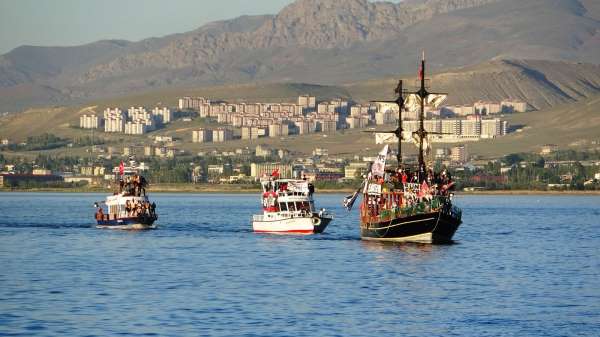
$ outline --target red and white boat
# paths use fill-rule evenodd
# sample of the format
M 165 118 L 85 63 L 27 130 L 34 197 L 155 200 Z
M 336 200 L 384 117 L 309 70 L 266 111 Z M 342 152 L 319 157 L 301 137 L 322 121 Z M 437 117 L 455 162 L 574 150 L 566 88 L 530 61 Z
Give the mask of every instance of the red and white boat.
M 253 215 L 253 231 L 259 233 L 290 234 L 307 234 L 322 233 L 334 217 L 327 213 L 325 209 L 318 211 L 315 210 L 313 197 L 314 188 L 308 182 L 303 180 L 283 179 L 274 179 L 270 179 L 261 181 L 262 191 L 262 202 L 263 214 Z

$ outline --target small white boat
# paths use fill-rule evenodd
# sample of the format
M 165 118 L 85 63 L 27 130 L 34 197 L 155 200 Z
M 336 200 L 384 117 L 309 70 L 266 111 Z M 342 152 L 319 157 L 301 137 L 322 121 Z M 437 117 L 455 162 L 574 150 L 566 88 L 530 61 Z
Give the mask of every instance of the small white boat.
M 314 206 L 314 201 L 312 197 L 314 189 L 307 181 L 301 180 L 284 179 L 266 180 L 261 181 L 262 191 L 262 202 L 263 214 L 253 215 L 253 231 L 259 233 L 290 234 L 306 234 L 322 233 L 333 218 L 331 214 L 328 214 L 324 208 L 317 212 Z
M 145 189 L 146 184 L 144 177 L 138 174 L 139 171 L 133 160 L 130 167 L 125 168 L 122 162 L 119 167 L 114 169 L 116 179 L 119 183 L 119 190 L 112 195 L 106 197 L 105 202 L 96 202 L 95 206 L 97 210 L 95 214 L 96 223 L 96 228 L 103 229 L 132 230 L 141 230 L 156 229 L 154 222 L 158 219 L 155 203 L 151 203 Z M 106 205 L 106 212 L 100 203 Z

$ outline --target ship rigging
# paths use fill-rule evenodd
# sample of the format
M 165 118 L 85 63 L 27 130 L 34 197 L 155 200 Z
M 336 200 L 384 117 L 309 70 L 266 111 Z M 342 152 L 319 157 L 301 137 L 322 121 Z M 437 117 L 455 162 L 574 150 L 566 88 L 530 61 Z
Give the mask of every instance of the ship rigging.
M 432 243 L 445 243 L 452 242 L 452 238 L 461 223 L 462 211 L 451 203 L 453 195 L 450 191 L 454 185 L 447 171 L 436 173 L 426 165 L 425 154 L 428 135 L 437 133 L 426 131 L 424 125 L 425 105 L 429 103 L 435 104 L 439 97 L 445 97 L 445 94 L 429 93 L 426 87 L 425 70 L 426 63 L 424 52 L 419 69 L 420 89 L 412 94 L 405 91 L 401 80 L 395 90 L 398 99 L 387 103 L 394 103 L 398 105 L 398 127 L 394 130 L 382 133 L 393 134 L 397 137 L 397 169 L 389 171 L 384 168 L 388 151 L 388 145 L 381 151 L 359 189 L 352 195 L 345 198 L 344 205 L 349 211 L 361 193 L 363 198 L 360 207 L 360 221 L 361 239 L 366 240 Z M 417 103 L 419 110 L 419 128 L 411 135 L 418 140 L 418 162 L 415 171 L 411 173 L 408 167 L 404 165 L 402 155 L 402 143 L 404 131 L 402 127 L 402 112 L 406 105 L 407 95 L 412 107 Z

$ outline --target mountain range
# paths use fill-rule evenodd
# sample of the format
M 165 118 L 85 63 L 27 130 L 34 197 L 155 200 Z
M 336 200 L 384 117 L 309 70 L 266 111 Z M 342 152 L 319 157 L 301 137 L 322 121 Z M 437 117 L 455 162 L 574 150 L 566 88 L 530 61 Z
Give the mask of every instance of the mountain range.
M 363 0 L 297 0 L 275 15 L 247 16 L 211 23 L 190 32 L 134 42 L 116 40 L 102 41 L 75 47 L 49 47 L 21 46 L 0 57 L 0 112 L 17 110 L 37 105 L 63 104 L 161 89 L 245 83 L 286 82 L 315 83 L 331 85 L 415 73 L 421 49 L 426 51 L 430 66 L 437 71 L 492 62 L 496 62 L 506 68 L 519 69 L 537 79 L 542 86 L 549 84 L 527 59 L 558 61 L 571 64 L 588 63 L 585 71 L 597 72 L 600 59 L 600 1 L 593 0 L 407 0 L 397 4 Z M 573 81 L 584 87 L 599 89 L 594 81 L 585 83 Z M 567 96 L 578 96 L 576 87 Z M 534 104 L 552 105 L 550 100 Z

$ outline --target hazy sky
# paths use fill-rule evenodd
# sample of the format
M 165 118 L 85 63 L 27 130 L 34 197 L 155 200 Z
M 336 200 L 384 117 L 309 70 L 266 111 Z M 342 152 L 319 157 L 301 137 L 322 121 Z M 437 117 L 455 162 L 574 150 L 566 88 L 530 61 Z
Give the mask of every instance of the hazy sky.
M 0 0 L 0 55 L 5 53 L 20 45 L 62 46 L 83 44 L 102 39 L 115 39 L 138 40 L 149 37 L 160 36 L 192 30 L 208 22 L 236 17 L 242 15 L 275 14 L 293 0 Z

